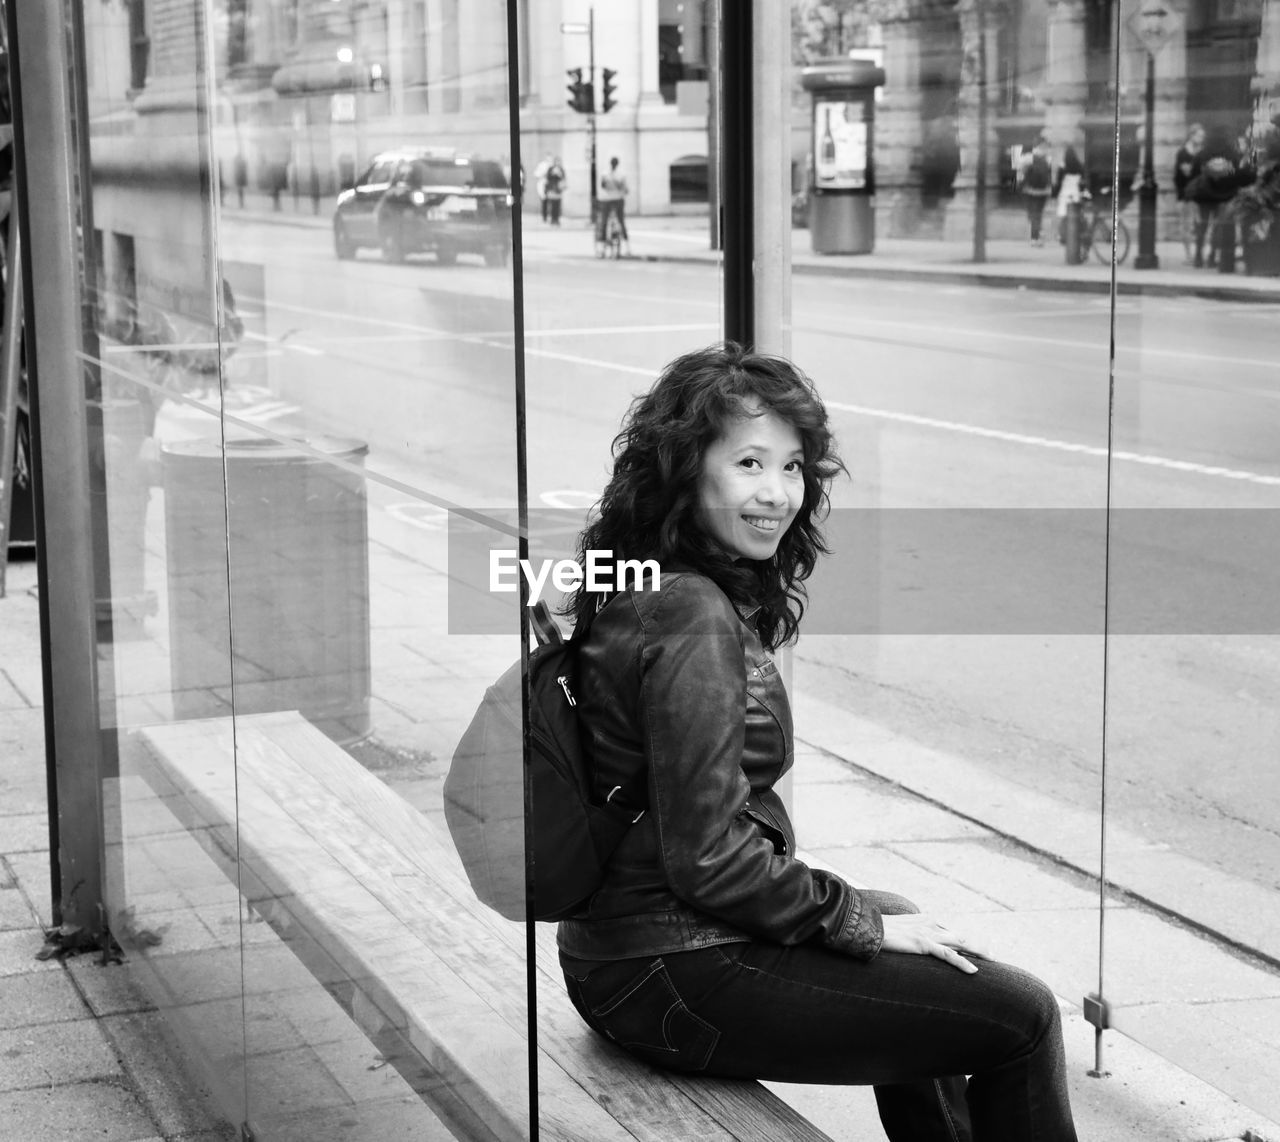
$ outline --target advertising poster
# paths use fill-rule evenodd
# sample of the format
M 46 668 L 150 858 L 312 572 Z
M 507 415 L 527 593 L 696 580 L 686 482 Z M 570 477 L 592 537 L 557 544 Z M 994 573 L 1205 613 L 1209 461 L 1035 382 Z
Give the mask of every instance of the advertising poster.
M 815 184 L 818 189 L 861 189 L 867 185 L 867 154 L 868 132 L 863 103 L 859 101 L 821 100 L 814 103 Z

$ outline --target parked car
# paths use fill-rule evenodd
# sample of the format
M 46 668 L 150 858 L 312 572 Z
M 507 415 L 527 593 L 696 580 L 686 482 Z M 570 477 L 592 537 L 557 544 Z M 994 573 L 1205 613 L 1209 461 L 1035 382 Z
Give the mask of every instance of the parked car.
M 510 255 L 512 194 L 501 164 L 444 147 L 396 150 L 377 155 L 352 186 L 338 196 L 333 222 L 334 251 L 340 259 L 353 258 L 360 247 L 378 247 L 387 261 L 400 263 L 409 253 L 432 252 L 441 265 L 452 265 L 460 253 L 478 254 L 491 266 L 506 265 Z

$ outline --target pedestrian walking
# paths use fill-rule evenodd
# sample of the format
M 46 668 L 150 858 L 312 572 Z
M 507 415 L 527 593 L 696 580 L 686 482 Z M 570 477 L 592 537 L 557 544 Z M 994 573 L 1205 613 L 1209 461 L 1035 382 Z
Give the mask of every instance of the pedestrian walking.
M 1052 193 L 1053 183 L 1052 153 L 1046 133 L 1042 131 L 1036 142 L 1029 151 L 1024 150 L 1018 170 L 1018 185 L 1025 202 L 1030 228 L 1030 241 L 1033 246 L 1043 246 L 1042 221 L 1045 207 Z
M 1197 268 L 1205 265 L 1204 246 L 1208 238 L 1208 267 L 1214 267 L 1221 251 L 1227 227 L 1222 225 L 1224 208 L 1231 201 L 1240 185 L 1240 154 L 1231 132 L 1219 126 L 1210 132 L 1201 152 L 1199 169 L 1185 189 L 1186 196 L 1197 205 L 1193 263 Z M 1234 261 L 1235 228 L 1233 223 L 1230 228 L 1231 260 Z
M 1193 260 L 1195 244 L 1195 234 L 1198 211 L 1196 203 L 1187 196 L 1187 187 L 1199 172 L 1201 164 L 1201 155 L 1205 140 L 1205 130 L 1201 124 L 1193 123 L 1189 128 L 1184 142 L 1175 154 L 1173 184 L 1180 211 L 1180 226 L 1188 263 Z
M 1057 202 L 1056 215 L 1058 219 L 1059 241 L 1065 245 L 1067 240 L 1066 218 L 1071 207 L 1081 203 L 1089 196 L 1085 167 L 1074 145 L 1067 145 L 1064 151 L 1063 158 L 1054 182 L 1053 195 Z
M 560 226 L 562 203 L 566 182 L 565 172 L 559 156 L 554 156 L 550 165 L 545 172 L 545 200 L 547 207 L 546 220 L 553 226 Z
M 662 569 L 658 590 L 633 586 L 607 597 L 583 584 L 570 600 L 578 637 L 576 693 L 584 741 L 601 795 L 646 774 L 648 808 L 629 829 L 608 865 L 602 885 L 578 914 L 559 924 L 558 946 L 569 997 L 589 1026 L 638 1058 L 665 1069 L 731 1078 L 874 1086 L 882 1123 L 891 1142 L 1074 1141 L 1058 1005 L 1050 989 L 1025 971 L 984 957 L 978 934 L 950 927 L 892 892 L 862 890 L 797 858 L 794 830 L 777 786 L 794 761 L 788 694 L 772 654 L 797 634 L 807 578 L 825 547 L 822 528 L 831 482 L 845 468 L 836 455 L 825 409 L 808 379 L 790 362 L 726 344 L 686 354 L 669 364 L 649 392 L 635 401 L 615 445 L 614 468 L 597 513 L 579 539 L 580 562 L 607 549 L 615 560 L 656 560 Z
M 546 152 L 534 167 L 535 191 L 539 201 L 540 215 L 542 222 L 547 223 L 549 219 L 549 203 L 546 192 L 547 188 L 547 173 L 553 162 L 553 157 L 550 152 Z
M 596 236 L 596 251 L 598 256 L 602 256 L 608 227 L 608 220 L 611 215 L 617 218 L 626 255 L 630 255 L 629 238 L 625 221 L 625 203 L 628 187 L 625 175 L 620 169 L 620 160 L 615 156 L 610 159 L 609 170 L 601 176 L 598 197 L 599 207 Z

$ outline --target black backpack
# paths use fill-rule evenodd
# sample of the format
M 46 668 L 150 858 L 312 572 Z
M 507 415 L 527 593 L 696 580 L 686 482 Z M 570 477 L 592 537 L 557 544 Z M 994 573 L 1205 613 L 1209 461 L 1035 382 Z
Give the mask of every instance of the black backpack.
M 1023 185 L 1025 189 L 1043 190 L 1050 187 L 1052 179 L 1052 168 L 1048 158 L 1040 154 L 1034 154 L 1025 171 Z
M 574 692 L 577 651 L 582 635 L 563 641 L 545 603 L 539 603 L 531 612 L 539 645 L 529 655 L 529 752 L 526 760 L 521 713 L 521 662 L 516 662 L 489 688 L 457 746 L 444 784 L 444 808 L 449 831 L 477 898 L 509 919 L 560 920 L 576 912 L 600 885 L 608 859 L 628 829 L 643 816 L 648 804 L 645 776 L 639 773 L 625 787 L 617 785 L 602 802 L 595 797 L 588 760 L 582 745 Z M 530 809 L 529 845 L 526 851 L 525 790 L 527 777 Z

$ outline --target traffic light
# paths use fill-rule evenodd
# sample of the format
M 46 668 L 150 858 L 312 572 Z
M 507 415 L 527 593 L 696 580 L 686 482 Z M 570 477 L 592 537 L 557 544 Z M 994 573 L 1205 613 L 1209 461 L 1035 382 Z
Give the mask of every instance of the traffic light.
M 614 96 L 616 88 L 614 78 L 617 73 L 615 69 L 603 68 L 602 73 L 603 82 L 602 97 L 602 112 L 607 113 L 618 102 Z
M 594 109 L 593 90 L 591 84 L 583 81 L 583 68 L 578 68 L 567 70 L 566 74 L 573 80 L 567 87 L 571 97 L 567 100 L 567 104 L 576 112 L 585 113 L 591 113 Z

